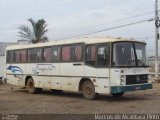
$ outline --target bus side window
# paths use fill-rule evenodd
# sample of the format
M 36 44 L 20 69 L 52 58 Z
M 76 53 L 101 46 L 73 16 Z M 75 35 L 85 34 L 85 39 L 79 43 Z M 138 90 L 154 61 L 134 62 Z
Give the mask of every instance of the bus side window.
M 36 59 L 35 63 L 36 62 L 41 62 L 42 54 L 42 49 L 38 48 L 40 49 L 35 49 Z
M 36 48 L 28 50 L 28 62 L 33 63 L 41 62 L 42 54 L 41 56 L 42 49 L 40 48 Z
M 7 51 L 7 63 L 13 63 L 14 61 L 14 51 Z
M 16 51 L 15 52 L 15 61 L 16 63 L 20 63 L 21 59 L 21 54 L 20 50 Z
M 26 63 L 26 58 L 27 58 L 26 54 L 26 50 L 21 50 L 21 63 Z
M 52 62 L 56 62 L 59 61 L 60 57 L 60 47 L 58 47 L 54 46 L 53 48 L 52 46 L 51 53 L 51 60 Z
M 62 61 L 67 62 L 71 61 L 71 46 L 63 46 L 62 49 Z
M 86 64 L 91 65 L 96 65 L 96 45 L 88 45 L 86 48 L 85 55 L 86 57 L 86 61 L 85 59 L 86 63 Z
M 100 45 L 98 48 L 97 62 L 97 65 L 101 67 L 109 67 L 110 59 L 110 46 L 108 45 Z
M 73 45 L 71 49 L 71 55 L 72 61 L 77 62 L 81 61 L 82 59 L 82 45 Z
M 29 62 L 30 64 L 31 60 L 31 50 L 28 50 L 27 53 L 27 62 Z
M 43 61 L 46 62 L 51 62 L 51 48 L 44 48 L 43 57 Z

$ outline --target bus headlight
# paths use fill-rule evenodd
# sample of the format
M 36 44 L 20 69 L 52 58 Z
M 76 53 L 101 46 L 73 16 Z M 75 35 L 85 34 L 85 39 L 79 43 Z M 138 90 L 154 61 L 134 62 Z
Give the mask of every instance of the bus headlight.
M 125 77 L 126 76 L 122 75 L 121 76 L 120 84 L 123 85 L 125 84 Z

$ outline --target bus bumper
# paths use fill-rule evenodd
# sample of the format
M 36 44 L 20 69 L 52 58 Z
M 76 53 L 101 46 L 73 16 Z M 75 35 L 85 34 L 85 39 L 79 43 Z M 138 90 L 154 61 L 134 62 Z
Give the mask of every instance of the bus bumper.
M 121 93 L 129 91 L 141 90 L 152 89 L 153 87 L 154 86 L 150 83 L 146 83 L 146 84 L 139 85 L 125 86 L 111 86 L 111 93 Z

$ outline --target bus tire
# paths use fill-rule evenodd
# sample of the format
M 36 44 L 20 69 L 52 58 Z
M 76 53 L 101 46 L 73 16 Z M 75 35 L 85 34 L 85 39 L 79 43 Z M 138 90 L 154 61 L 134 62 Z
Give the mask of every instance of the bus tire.
M 82 91 L 84 98 L 91 100 L 97 99 L 96 98 L 98 94 L 95 92 L 95 87 L 93 83 L 92 82 L 87 80 L 87 81 L 84 82 L 82 86 Z
M 124 92 L 120 93 L 112 93 L 112 96 L 115 97 L 122 97 L 124 94 Z
M 34 82 L 35 81 L 31 78 L 29 78 L 27 82 L 27 87 L 28 93 L 32 94 L 41 93 L 42 93 L 42 88 L 36 88 Z

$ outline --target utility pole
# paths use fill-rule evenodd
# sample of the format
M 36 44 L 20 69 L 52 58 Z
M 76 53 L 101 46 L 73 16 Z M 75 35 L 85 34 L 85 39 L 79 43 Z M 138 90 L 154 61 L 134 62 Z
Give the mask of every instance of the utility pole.
M 158 42 L 159 36 L 159 32 L 158 27 L 160 26 L 156 26 L 155 29 L 155 79 L 158 80 L 158 71 L 159 73 L 158 66 Z M 155 23 L 159 23 L 156 21 L 159 21 L 158 12 L 158 0 L 155 0 Z

